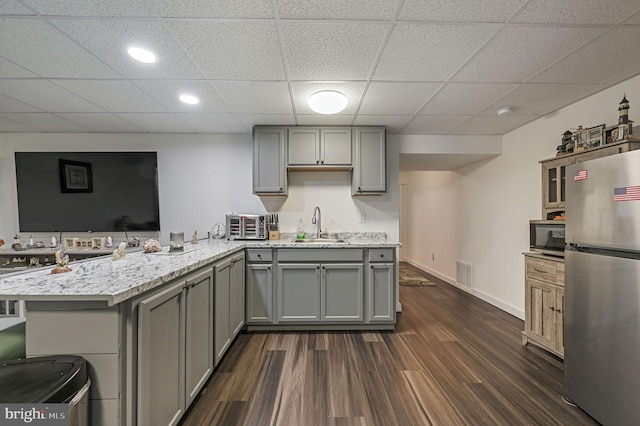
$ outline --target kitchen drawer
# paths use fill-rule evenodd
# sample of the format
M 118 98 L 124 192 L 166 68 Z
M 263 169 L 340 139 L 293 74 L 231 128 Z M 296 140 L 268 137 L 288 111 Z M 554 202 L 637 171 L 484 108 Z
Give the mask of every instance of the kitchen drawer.
M 537 258 L 527 257 L 526 260 L 526 277 L 529 278 L 534 279 L 556 285 L 564 285 L 564 264 L 559 262 Z
M 247 263 L 269 262 L 268 263 L 272 262 L 272 249 L 246 249 L 247 257 Z
M 298 261 L 307 262 L 363 262 L 363 249 L 348 249 L 338 248 L 334 249 L 328 248 L 323 248 L 319 249 L 313 248 L 302 248 L 298 249 L 278 249 L 278 262 L 296 262 Z
M 370 249 L 368 258 L 369 262 L 392 262 L 394 259 L 394 248 L 377 248 L 375 249 Z

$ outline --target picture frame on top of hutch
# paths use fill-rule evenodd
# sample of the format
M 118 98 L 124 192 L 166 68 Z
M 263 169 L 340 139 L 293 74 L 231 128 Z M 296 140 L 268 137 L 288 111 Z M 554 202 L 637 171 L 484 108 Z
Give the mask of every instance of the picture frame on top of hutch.
M 586 134 L 586 144 L 587 148 L 592 148 L 600 146 L 605 144 L 604 138 L 605 136 L 605 130 L 606 124 L 602 124 L 600 125 L 594 126 L 587 129 Z

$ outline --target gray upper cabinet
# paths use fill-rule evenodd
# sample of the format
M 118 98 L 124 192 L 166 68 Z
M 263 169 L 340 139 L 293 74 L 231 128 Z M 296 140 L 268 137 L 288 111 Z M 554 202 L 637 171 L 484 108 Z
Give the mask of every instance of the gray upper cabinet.
M 297 126 L 293 127 L 255 126 L 253 133 L 253 192 L 258 195 L 286 195 L 288 190 L 287 170 L 347 170 L 352 169 L 352 195 L 381 194 L 387 192 L 386 147 L 386 132 L 384 127 L 325 127 Z
M 352 189 L 352 194 L 356 195 L 377 194 L 386 193 L 386 136 L 384 128 L 364 127 L 354 129 L 354 140 L 353 153 L 354 161 L 353 166 Z
M 288 128 L 288 141 L 287 164 L 289 167 L 320 166 L 343 166 L 347 167 L 352 165 L 352 130 L 348 127 L 330 127 L 324 128 L 302 127 Z
M 253 135 L 253 193 L 261 195 L 283 195 L 287 194 L 286 156 L 286 129 L 274 127 L 255 127 Z

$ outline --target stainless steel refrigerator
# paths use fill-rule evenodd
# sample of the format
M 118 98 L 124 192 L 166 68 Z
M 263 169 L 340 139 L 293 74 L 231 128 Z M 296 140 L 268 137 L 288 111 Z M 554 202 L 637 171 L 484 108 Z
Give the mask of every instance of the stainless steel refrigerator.
M 640 151 L 632 151 L 568 166 L 566 172 L 566 226 L 564 335 L 565 397 L 574 402 L 594 419 L 605 425 L 640 425 Z

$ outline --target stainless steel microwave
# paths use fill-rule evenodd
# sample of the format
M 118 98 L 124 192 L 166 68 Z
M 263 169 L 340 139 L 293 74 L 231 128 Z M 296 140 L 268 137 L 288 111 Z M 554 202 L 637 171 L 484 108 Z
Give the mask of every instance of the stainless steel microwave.
M 554 220 L 530 220 L 530 250 L 546 254 L 558 256 L 564 256 L 565 236 L 565 222 Z

